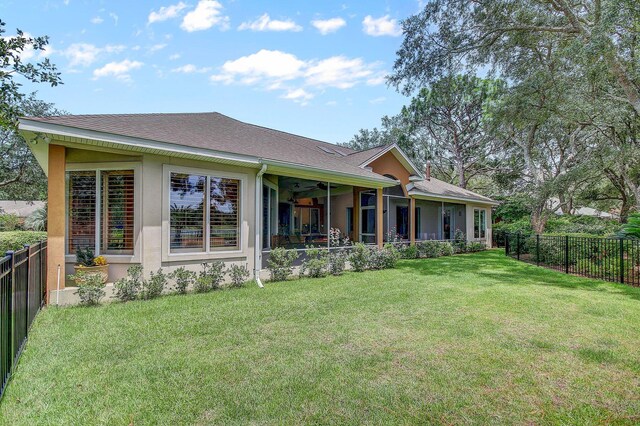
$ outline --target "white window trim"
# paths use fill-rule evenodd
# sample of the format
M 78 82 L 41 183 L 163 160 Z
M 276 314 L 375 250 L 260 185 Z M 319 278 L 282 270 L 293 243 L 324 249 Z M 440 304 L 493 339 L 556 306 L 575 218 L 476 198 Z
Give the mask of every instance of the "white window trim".
M 474 207 L 473 210 L 473 226 L 472 230 L 473 234 L 473 239 L 476 240 L 482 240 L 486 239 L 488 234 L 487 217 L 487 210 L 486 208 L 482 208 Z M 480 212 L 484 212 L 484 231 L 485 235 L 476 237 L 475 234 L 475 228 L 476 224 L 475 221 L 475 215 L 476 211 Z
M 76 255 L 68 253 L 69 217 L 69 200 L 67 172 L 86 171 L 91 171 L 96 173 L 96 239 L 94 250 L 96 256 L 102 255 L 106 258 L 107 262 L 112 264 L 121 263 L 140 263 L 142 246 L 141 236 L 142 202 L 142 164 L 139 162 L 104 162 L 100 163 L 67 163 L 65 171 L 65 262 L 76 263 Z M 102 254 L 100 251 L 100 210 L 102 206 L 101 199 L 101 171 L 110 171 L 113 170 L 134 170 L 134 243 L 133 254 Z
M 197 168 L 164 164 L 163 168 L 162 197 L 162 262 L 239 258 L 247 258 L 249 228 L 244 217 L 247 198 L 247 190 L 248 174 L 209 169 Z M 181 173 L 220 178 L 236 179 L 240 181 L 239 220 L 239 244 L 238 249 L 228 250 L 210 250 L 210 243 L 209 239 L 210 231 L 209 209 L 207 208 L 205 228 L 205 251 L 197 252 L 171 253 L 170 248 L 170 179 L 171 173 Z M 208 197 L 209 193 L 204 195 Z

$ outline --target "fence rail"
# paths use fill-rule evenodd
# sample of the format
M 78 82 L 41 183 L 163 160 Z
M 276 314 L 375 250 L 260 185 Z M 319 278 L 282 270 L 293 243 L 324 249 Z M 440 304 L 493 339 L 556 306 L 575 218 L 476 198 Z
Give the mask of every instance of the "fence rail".
M 46 292 L 46 256 L 47 242 L 46 241 L 27 246 L 21 250 L 7 253 L 0 261 L 0 399 L 3 394 L 9 379 L 17 364 L 18 360 L 26 342 L 30 327 L 36 315 L 44 303 Z
M 541 235 L 505 234 L 505 254 L 522 261 L 557 270 L 566 273 L 636 286 L 640 286 L 640 240 L 624 238 L 608 238 L 586 237 L 563 235 Z

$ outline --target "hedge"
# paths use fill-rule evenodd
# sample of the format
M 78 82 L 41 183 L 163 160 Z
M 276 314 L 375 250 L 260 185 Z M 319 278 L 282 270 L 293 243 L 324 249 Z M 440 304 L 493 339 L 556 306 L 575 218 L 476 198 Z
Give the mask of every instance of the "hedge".
M 22 248 L 26 245 L 29 245 L 47 239 L 47 233 L 40 231 L 7 231 L 5 232 L 0 232 L 0 254 L 2 255 L 10 250 L 18 250 Z

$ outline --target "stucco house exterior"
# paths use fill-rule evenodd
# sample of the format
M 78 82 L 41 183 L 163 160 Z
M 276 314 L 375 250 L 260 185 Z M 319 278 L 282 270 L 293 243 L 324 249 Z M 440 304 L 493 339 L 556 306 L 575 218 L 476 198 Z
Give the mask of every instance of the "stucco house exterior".
M 456 229 L 465 233 L 468 240 L 479 240 L 491 245 L 491 206 L 496 203 L 489 198 L 430 177 L 429 171 L 418 168 L 398 146 L 391 145 L 360 151 L 235 120 L 218 113 L 79 115 L 21 119 L 19 128 L 48 177 L 48 297 L 65 291 L 65 276 L 73 271 L 76 248 L 88 246 L 108 260 L 110 283 L 123 276 L 131 264 L 142 264 L 146 271 L 183 266 L 197 270 L 202 262 L 217 260 L 245 263 L 259 280 L 271 249 L 281 246 L 303 250 L 307 245 L 328 246 L 328 230 L 338 228 L 354 241 L 380 245 L 394 233 L 411 244 L 426 239 L 452 240 Z

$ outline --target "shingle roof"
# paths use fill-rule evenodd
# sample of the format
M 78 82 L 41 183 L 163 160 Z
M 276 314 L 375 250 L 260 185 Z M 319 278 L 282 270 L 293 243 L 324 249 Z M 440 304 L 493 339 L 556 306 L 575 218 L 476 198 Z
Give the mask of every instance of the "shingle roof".
M 379 175 L 360 167 L 347 158 L 357 151 L 329 143 L 243 122 L 216 112 L 204 113 L 121 114 L 110 115 L 75 115 L 44 117 L 27 117 L 28 120 L 86 130 L 204 149 L 208 149 L 249 156 L 269 160 L 291 163 L 360 176 L 381 179 Z
M 360 165 L 376 155 L 382 151 L 387 148 L 387 145 L 382 145 L 376 147 L 365 150 L 351 152 L 346 158 L 345 156 L 345 160 L 355 165 Z
M 474 200 L 485 203 L 495 203 L 495 201 L 489 198 L 474 192 L 440 180 L 432 177 L 428 180 L 422 180 L 413 182 L 413 188 L 425 195 L 449 197 L 470 200 Z

